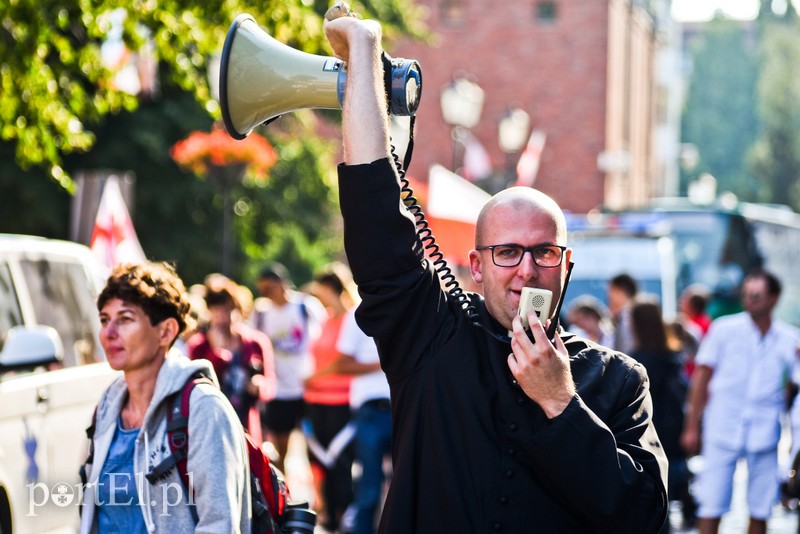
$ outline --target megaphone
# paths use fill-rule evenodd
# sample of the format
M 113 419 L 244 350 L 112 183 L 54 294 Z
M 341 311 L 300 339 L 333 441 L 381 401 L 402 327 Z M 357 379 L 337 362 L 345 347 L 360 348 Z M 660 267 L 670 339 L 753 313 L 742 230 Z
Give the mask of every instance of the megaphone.
M 256 126 L 270 121 L 285 113 L 302 109 L 339 109 L 345 100 L 346 64 L 337 58 L 314 55 L 296 50 L 276 40 L 259 27 L 252 16 L 242 13 L 233 22 L 228 32 L 223 48 L 220 65 L 219 96 L 224 126 L 234 139 L 244 139 Z M 386 56 L 385 69 L 391 70 L 385 78 L 390 113 L 399 116 L 413 116 L 418 107 L 421 94 L 421 71 L 417 61 Z

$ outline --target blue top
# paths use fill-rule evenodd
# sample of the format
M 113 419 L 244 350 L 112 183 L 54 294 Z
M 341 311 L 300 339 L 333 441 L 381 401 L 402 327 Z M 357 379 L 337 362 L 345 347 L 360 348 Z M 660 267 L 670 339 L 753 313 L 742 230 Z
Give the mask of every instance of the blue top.
M 139 504 L 139 497 L 136 487 L 137 481 L 134 471 L 134 453 L 135 441 L 141 429 L 126 430 L 121 427 L 121 419 L 118 419 L 117 428 L 111 444 L 108 456 L 101 471 L 97 493 L 97 524 L 99 532 L 108 533 L 125 533 L 146 532 L 144 520 Z M 142 479 L 138 483 L 145 483 Z

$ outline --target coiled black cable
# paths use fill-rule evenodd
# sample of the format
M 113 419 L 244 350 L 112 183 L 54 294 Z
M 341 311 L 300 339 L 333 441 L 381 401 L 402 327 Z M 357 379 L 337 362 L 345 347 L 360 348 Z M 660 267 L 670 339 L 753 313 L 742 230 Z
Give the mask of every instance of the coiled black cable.
M 400 179 L 401 189 L 401 198 L 404 204 L 414 217 L 416 225 L 418 237 L 436 272 L 450 297 L 454 299 L 466 314 L 469 321 L 476 326 L 483 327 L 476 309 L 471 303 L 469 298 L 464 292 L 440 250 L 435 238 L 408 180 L 405 175 L 413 153 L 415 116 L 411 115 L 410 120 L 409 139 L 403 163 L 401 162 L 394 145 L 391 143 L 391 154 Z

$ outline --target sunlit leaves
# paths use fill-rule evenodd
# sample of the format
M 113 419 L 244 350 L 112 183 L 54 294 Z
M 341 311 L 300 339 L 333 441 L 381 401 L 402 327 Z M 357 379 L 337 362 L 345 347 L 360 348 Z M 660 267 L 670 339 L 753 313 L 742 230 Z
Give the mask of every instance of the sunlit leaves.
M 327 7 L 320 2 L 305 0 L 262 0 L 247 2 L 236 0 L 137 0 L 125 2 L 114 0 L 14 0 L 0 3 L 0 137 L 16 145 L 16 158 L 21 166 L 40 165 L 50 169 L 60 168 L 62 155 L 89 149 L 94 141 L 92 131 L 106 115 L 137 106 L 137 99 L 114 85 L 114 71 L 102 63 L 102 44 L 112 32 L 118 31 L 127 48 L 135 53 L 150 42 L 154 61 L 170 65 L 169 72 L 173 82 L 192 92 L 212 115 L 218 115 L 219 107 L 210 102 L 206 66 L 207 58 L 219 52 L 231 22 L 239 13 L 248 12 L 268 31 L 279 39 L 307 52 L 318 53 L 329 50 L 322 31 L 322 15 Z M 360 8 L 365 15 L 385 14 L 388 36 L 394 26 L 407 24 L 400 13 L 412 13 L 411 0 L 382 0 L 364 3 Z M 69 189 L 73 186 L 67 175 L 56 182 Z
M 800 22 L 794 17 L 778 20 L 763 17 L 761 22 L 762 26 L 760 49 L 761 71 L 758 83 L 758 111 L 762 126 L 759 137 L 748 154 L 749 169 L 759 184 L 757 201 L 789 204 L 796 210 L 800 210 L 800 108 L 796 105 L 800 99 L 800 80 L 795 73 L 800 60 Z

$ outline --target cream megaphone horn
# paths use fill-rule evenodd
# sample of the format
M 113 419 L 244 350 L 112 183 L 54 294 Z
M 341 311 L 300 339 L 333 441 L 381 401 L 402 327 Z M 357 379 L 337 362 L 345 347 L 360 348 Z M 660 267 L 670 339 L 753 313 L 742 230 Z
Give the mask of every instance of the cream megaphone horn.
M 244 139 L 256 126 L 270 121 L 282 114 L 301 109 L 340 109 L 345 98 L 346 64 L 333 57 L 318 56 L 296 50 L 276 40 L 259 27 L 252 16 L 242 13 L 233 22 L 228 32 L 223 48 L 220 65 L 219 95 L 223 121 L 227 131 L 234 139 Z M 421 95 L 421 70 L 418 61 L 385 56 L 384 67 L 389 72 L 385 79 L 390 113 L 399 116 L 415 115 Z

